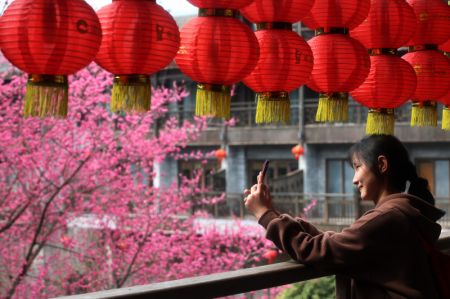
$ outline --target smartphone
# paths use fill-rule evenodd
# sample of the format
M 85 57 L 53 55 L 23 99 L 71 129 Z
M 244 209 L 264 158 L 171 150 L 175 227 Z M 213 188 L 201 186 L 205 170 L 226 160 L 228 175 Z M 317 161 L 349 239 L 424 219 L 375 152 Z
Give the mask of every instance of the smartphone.
M 264 181 L 266 173 L 267 173 L 268 168 L 269 164 L 269 160 L 265 160 L 264 164 L 263 165 L 261 170 L 262 176 L 262 181 Z

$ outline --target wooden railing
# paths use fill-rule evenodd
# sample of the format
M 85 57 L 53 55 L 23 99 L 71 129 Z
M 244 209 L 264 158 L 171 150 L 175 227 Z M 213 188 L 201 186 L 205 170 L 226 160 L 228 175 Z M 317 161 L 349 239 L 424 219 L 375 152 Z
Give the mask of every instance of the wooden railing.
M 147 285 L 123 288 L 65 297 L 59 298 L 76 299 L 123 298 L 145 299 L 157 298 L 161 299 L 170 298 L 214 298 L 244 293 L 283 285 L 325 276 L 330 275 L 333 273 L 320 272 L 310 267 L 290 261 L 280 263 L 228 272 L 183 279 Z M 450 251 L 450 234 L 441 235 L 438 246 L 441 250 Z

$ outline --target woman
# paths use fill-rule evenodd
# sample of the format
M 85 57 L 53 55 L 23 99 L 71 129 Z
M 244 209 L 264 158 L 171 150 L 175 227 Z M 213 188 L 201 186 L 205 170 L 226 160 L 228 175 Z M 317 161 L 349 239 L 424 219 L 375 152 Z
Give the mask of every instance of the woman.
M 302 219 L 279 213 L 273 208 L 270 193 L 260 173 L 257 184 L 250 189 L 244 190 L 246 208 L 257 217 L 258 221 L 267 231 L 266 237 L 274 242 L 277 247 L 287 253 L 296 261 L 336 273 L 336 288 L 337 298 L 427 298 L 439 298 L 433 279 L 426 253 L 421 242 L 425 240 L 433 244 L 438 240 L 441 230 L 441 226 L 435 222 L 443 216 L 444 212 L 434 207 L 434 198 L 427 188 L 429 182 L 417 176 L 416 168 L 409 158 L 408 152 L 399 140 L 392 136 L 384 135 L 371 135 L 363 139 L 350 149 L 350 160 L 355 172 L 353 183 L 359 190 L 362 200 L 369 200 L 375 202 L 375 208 L 365 214 L 349 227 L 340 232 L 322 232 Z M 408 192 L 404 192 L 407 182 L 409 182 Z

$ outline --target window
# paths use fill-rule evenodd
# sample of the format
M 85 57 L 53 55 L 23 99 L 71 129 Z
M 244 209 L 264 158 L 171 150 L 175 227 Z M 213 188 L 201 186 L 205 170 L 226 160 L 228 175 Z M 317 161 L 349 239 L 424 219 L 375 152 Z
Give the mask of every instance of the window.
M 347 217 L 353 215 L 354 204 L 353 200 L 354 196 L 354 189 L 352 181 L 353 180 L 354 172 L 347 159 L 326 159 L 326 193 L 343 194 L 350 194 L 343 196 L 330 196 L 326 198 L 330 203 L 328 206 L 328 212 L 330 217 Z
M 436 198 L 450 198 L 450 158 L 448 159 L 420 159 L 416 160 L 416 165 L 417 171 L 419 176 L 424 178 L 428 180 L 430 189 Z
M 350 194 L 354 194 L 354 189 L 352 181 L 353 180 L 354 172 L 352 168 L 346 159 L 327 159 L 326 164 L 326 193 L 337 193 L 344 194 L 342 193 Z

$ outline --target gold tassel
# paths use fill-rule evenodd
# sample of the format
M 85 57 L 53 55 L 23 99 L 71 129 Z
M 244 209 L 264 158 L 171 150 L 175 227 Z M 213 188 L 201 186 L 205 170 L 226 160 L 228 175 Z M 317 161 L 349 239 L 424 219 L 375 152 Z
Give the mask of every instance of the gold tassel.
M 203 84 L 199 83 L 197 86 L 196 103 L 196 115 L 198 116 L 221 117 L 226 119 L 230 119 L 231 92 L 230 86 L 215 85 L 209 84 Z
M 151 80 L 149 75 L 119 75 L 114 77 L 110 111 L 117 112 L 145 112 L 150 111 L 151 103 Z
M 276 123 L 280 122 L 284 123 L 288 123 L 290 119 L 290 107 L 289 92 L 265 92 L 263 93 L 258 93 L 257 95 L 256 122 L 257 124 L 262 123 Z
M 321 93 L 319 96 L 319 103 L 316 115 L 316 122 L 341 122 L 348 121 L 348 93 Z
M 443 109 L 442 120 L 442 129 L 450 131 L 450 104 L 449 106 L 445 106 Z
M 36 116 L 41 118 L 48 117 L 59 117 L 63 118 L 67 116 L 68 106 L 68 80 L 66 75 L 40 75 L 30 74 L 27 85 L 24 104 L 24 117 L 32 117 Z
M 394 126 L 395 118 L 394 109 L 380 108 L 382 109 L 369 109 L 366 126 L 366 135 L 394 135 Z
M 418 127 L 428 126 L 437 127 L 437 109 L 436 102 L 430 101 L 426 101 L 424 102 L 413 102 L 412 107 L 411 126 L 420 126 Z

